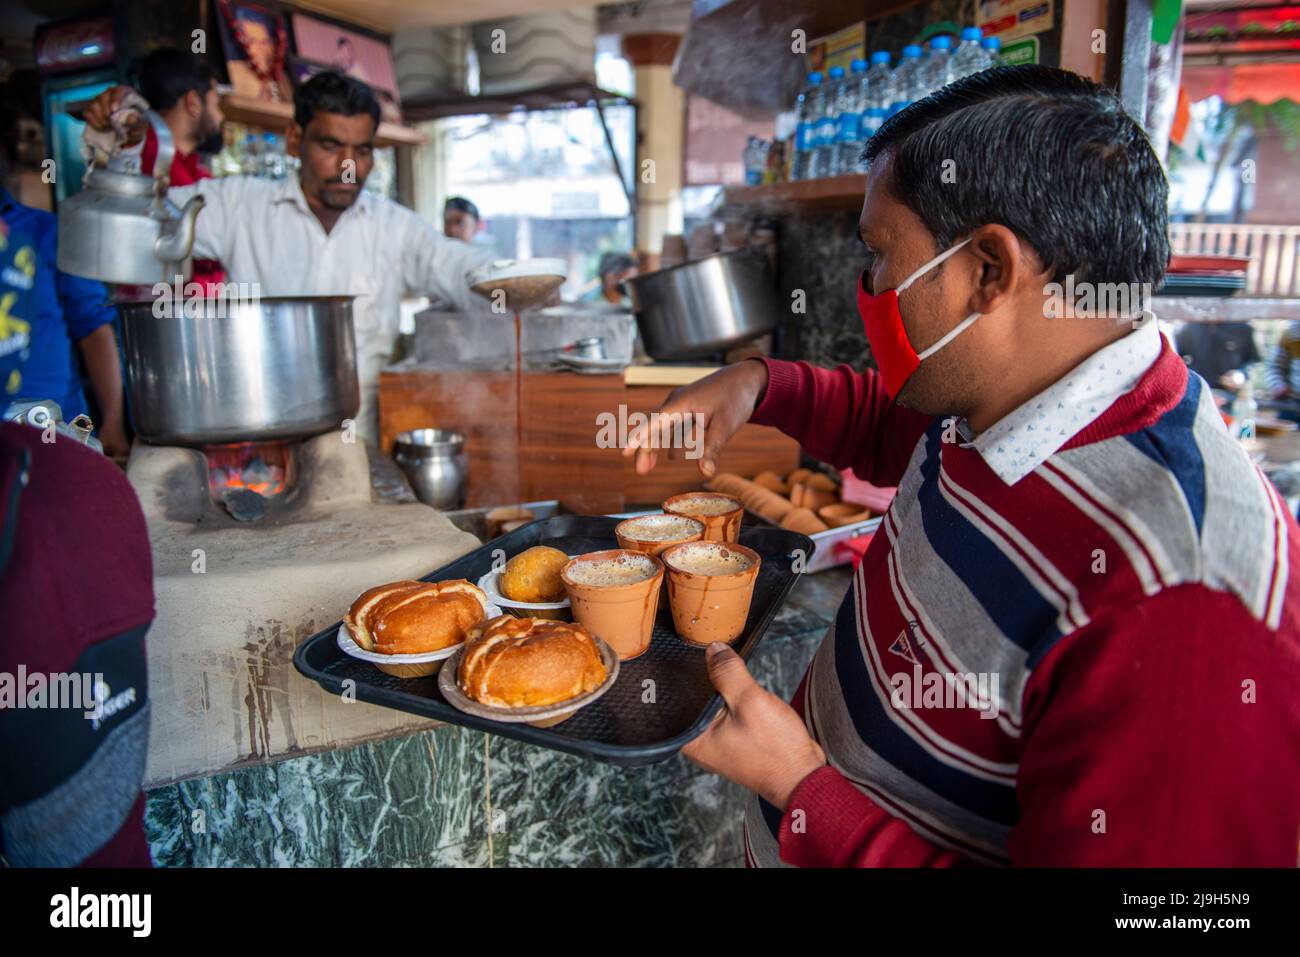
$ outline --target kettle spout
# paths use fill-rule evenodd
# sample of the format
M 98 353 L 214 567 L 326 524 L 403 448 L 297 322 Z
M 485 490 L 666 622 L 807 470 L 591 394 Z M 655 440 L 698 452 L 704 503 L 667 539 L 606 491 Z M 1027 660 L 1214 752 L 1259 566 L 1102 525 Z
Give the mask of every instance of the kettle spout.
M 204 197 L 196 193 L 181 210 L 179 218 L 161 232 L 154 245 L 154 252 L 157 258 L 164 262 L 178 262 L 189 257 L 195 237 L 195 227 L 197 215 L 205 203 Z

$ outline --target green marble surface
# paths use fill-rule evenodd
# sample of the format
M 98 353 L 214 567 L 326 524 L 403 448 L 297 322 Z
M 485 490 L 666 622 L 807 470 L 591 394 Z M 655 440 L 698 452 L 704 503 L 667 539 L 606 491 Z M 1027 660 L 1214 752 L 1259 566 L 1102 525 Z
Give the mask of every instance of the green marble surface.
M 679 757 L 641 768 L 625 768 L 594 762 L 454 725 L 442 725 L 427 732 L 215 775 L 147 792 L 146 829 L 157 866 L 743 866 L 740 830 L 743 790 Z M 801 579 L 749 663 L 764 686 L 790 697 L 848 588 L 848 570 L 838 569 Z

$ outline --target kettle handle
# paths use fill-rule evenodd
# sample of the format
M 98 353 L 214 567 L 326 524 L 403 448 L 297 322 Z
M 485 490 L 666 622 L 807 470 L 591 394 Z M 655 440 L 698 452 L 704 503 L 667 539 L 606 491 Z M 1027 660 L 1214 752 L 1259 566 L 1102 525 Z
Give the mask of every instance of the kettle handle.
M 158 113 L 150 108 L 145 115 L 153 129 L 157 140 L 157 154 L 153 167 L 155 187 L 155 197 L 165 200 L 170 180 L 170 170 L 175 153 L 174 141 L 169 128 Z

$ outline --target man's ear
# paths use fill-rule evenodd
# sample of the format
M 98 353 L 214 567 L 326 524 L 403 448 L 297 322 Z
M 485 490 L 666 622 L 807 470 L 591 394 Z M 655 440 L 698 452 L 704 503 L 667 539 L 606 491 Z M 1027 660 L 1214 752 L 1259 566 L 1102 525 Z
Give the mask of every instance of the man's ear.
M 1026 249 L 1013 231 L 999 224 L 988 224 L 973 231 L 969 247 L 979 263 L 980 271 L 970 305 L 971 312 L 990 313 L 1004 305 L 1018 293 L 1020 284 L 1029 278 L 1023 256 Z
M 303 130 L 296 122 L 291 122 L 286 132 L 285 146 L 286 152 L 289 156 L 300 157 L 300 152 Z
M 202 115 L 204 104 L 203 96 L 194 90 L 188 90 L 183 97 L 183 105 L 186 115 L 192 119 L 196 120 Z

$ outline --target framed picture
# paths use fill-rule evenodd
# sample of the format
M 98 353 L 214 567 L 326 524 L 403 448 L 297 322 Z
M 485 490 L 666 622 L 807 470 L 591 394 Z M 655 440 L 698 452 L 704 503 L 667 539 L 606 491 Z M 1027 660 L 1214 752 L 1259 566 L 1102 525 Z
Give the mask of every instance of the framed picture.
M 330 67 L 297 57 L 291 57 L 289 61 L 289 70 L 295 90 L 319 73 L 329 71 Z M 380 103 L 381 113 L 381 122 L 400 124 L 402 119 L 400 110 L 392 96 L 385 91 L 372 87 Z
M 292 16 L 293 35 L 297 57 L 330 68 L 367 83 L 380 97 L 381 101 L 397 107 L 400 101 L 391 53 L 387 43 L 377 38 L 318 18 L 295 12 Z
M 291 102 L 292 94 L 286 67 L 288 47 L 287 31 L 283 17 L 268 7 L 239 0 L 218 0 L 218 19 L 230 82 L 235 94 L 258 99 Z

